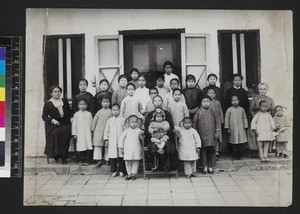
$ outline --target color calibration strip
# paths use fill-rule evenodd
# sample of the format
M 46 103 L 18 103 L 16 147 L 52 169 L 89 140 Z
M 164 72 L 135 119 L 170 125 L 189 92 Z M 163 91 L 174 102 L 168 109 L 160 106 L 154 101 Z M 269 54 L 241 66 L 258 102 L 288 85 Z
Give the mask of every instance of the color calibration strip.
M 5 106 L 5 112 L 4 116 L 5 120 L 5 129 L 3 134 L 0 134 L 1 135 L 5 134 L 5 166 L 2 167 L 2 169 L 8 169 L 9 175 L 8 177 L 20 177 L 22 174 L 22 147 L 23 139 L 22 122 L 22 71 L 22 37 L 16 36 L 6 36 L 4 37 L 0 36 L 0 48 L 4 48 L 5 52 L 3 58 L 5 62 L 5 66 L 4 67 L 5 71 L 4 80 L 1 79 L 1 87 L 5 85 L 5 100 L 4 102 L 5 104 L 2 110 Z
M 5 92 L 5 87 L 6 75 L 5 77 L 6 69 L 6 65 L 5 61 L 6 55 L 6 48 L 4 47 L 0 47 L 0 166 L 4 166 L 5 164 L 5 133 L 6 115 L 5 117 L 6 111 Z

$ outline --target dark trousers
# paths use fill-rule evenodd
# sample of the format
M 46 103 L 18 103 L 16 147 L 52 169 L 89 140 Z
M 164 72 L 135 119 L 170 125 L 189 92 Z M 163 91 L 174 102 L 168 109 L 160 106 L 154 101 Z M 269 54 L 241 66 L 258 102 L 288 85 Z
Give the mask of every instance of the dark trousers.
M 111 158 L 109 159 L 110 163 L 111 171 L 113 173 L 118 171 L 118 163 L 119 165 L 119 172 L 122 172 L 125 176 L 126 172 L 125 161 L 124 162 L 123 158 L 119 157 L 120 158 Z
M 231 150 L 232 156 L 233 158 L 237 158 L 237 159 L 241 158 L 243 154 L 244 146 L 246 144 L 231 144 L 230 147 L 231 145 Z
M 207 167 L 207 166 L 211 168 L 216 166 L 216 147 L 214 146 L 206 146 L 208 147 L 203 147 L 201 150 L 201 155 L 202 165 L 203 167 Z
M 79 157 L 82 162 L 88 163 L 90 162 L 93 150 L 85 150 L 87 151 L 83 151 L 79 152 Z

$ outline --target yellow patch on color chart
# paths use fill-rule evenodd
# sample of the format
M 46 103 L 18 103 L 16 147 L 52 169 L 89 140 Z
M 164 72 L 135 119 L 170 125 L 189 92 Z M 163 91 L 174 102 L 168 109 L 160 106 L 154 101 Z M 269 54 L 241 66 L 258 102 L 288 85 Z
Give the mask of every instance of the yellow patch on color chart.
M 0 88 L 0 101 L 5 101 L 5 88 Z

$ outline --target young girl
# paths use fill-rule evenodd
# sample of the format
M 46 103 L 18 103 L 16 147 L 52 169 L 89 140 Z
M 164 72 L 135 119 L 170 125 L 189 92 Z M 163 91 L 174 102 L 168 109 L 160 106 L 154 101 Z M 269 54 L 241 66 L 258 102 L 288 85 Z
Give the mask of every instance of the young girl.
M 260 110 L 254 117 L 251 122 L 251 129 L 255 131 L 257 139 L 257 143 L 258 147 L 260 160 L 263 162 L 265 162 L 269 161 L 268 155 L 268 151 L 269 147 L 271 141 L 275 140 L 275 138 L 273 132 L 276 128 L 274 121 L 270 114 L 268 112 L 268 106 L 266 101 L 262 101 L 259 103 L 260 109 Z
M 112 101 L 112 105 L 116 103 L 119 105 L 121 105 L 122 100 L 127 96 L 127 92 L 126 87 L 127 83 L 127 79 L 125 75 L 121 75 L 118 77 L 118 81 L 119 85 L 118 89 L 114 91 L 111 99 Z
M 170 90 L 171 90 L 170 83 L 171 80 L 173 79 L 177 79 L 179 83 L 179 77 L 176 75 L 172 73 L 173 69 L 173 63 L 169 61 L 166 61 L 163 66 L 165 72 L 164 76 L 165 80 L 165 87 Z M 177 86 L 177 88 L 180 88 L 180 86 Z
M 209 88 L 210 89 L 214 89 L 216 94 L 215 99 L 219 101 L 221 104 L 222 106 L 223 102 L 223 94 L 220 88 L 217 86 L 216 85 L 218 78 L 216 74 L 212 73 L 208 75 L 207 80 L 209 84 L 209 85 L 204 88 L 203 87 L 202 94 L 207 94 Z
M 164 153 L 164 149 L 163 149 L 166 143 L 169 139 L 167 133 L 170 129 L 170 125 L 165 119 L 165 114 L 162 110 L 158 110 L 153 113 L 153 117 L 149 126 L 148 130 L 151 135 L 151 142 L 155 144 L 158 148 L 157 152 L 160 154 L 162 154 Z
M 247 116 L 249 116 L 249 101 L 248 97 L 247 92 L 243 87 L 242 89 L 242 82 L 243 78 L 242 76 L 238 74 L 234 74 L 232 79 L 233 87 L 229 88 L 226 93 L 225 98 L 225 110 L 226 110 L 231 107 L 231 97 L 235 95 L 239 97 L 238 98 L 240 103 L 239 105 L 245 110 Z
M 137 88 L 139 87 L 138 78 L 140 74 L 139 70 L 136 68 L 132 68 L 130 72 L 131 79 L 130 83 L 133 83 L 136 87 Z
M 278 135 L 276 137 L 276 150 L 279 158 L 281 158 L 283 156 L 284 158 L 288 158 L 287 149 L 287 144 L 289 139 L 289 135 L 288 130 L 285 129 L 289 127 L 289 126 L 287 118 L 283 113 L 283 107 L 279 105 L 275 107 L 275 116 L 273 117 L 277 130 L 278 131 L 279 131 Z
M 120 107 L 117 103 L 112 106 L 112 117 L 107 121 L 104 132 L 104 136 L 103 138 L 106 146 L 107 144 L 108 146 L 108 157 L 110 162 L 111 172 L 111 177 L 114 177 L 118 175 L 122 177 L 126 174 L 125 163 L 123 159 L 123 156 L 118 149 L 118 141 L 123 131 L 124 125 L 124 120 L 120 115 Z M 117 165 L 117 163 L 119 166 L 119 171 Z
M 93 115 L 95 107 L 94 99 L 93 95 L 89 92 L 86 91 L 86 90 L 88 86 L 88 81 L 85 79 L 80 79 L 79 82 L 79 94 L 75 96 L 72 100 L 72 108 L 73 114 L 79 110 L 78 107 L 78 100 L 81 99 L 85 99 L 87 103 L 87 108 L 86 110 L 92 113 Z
M 186 87 L 183 91 L 183 94 L 186 99 L 186 103 L 189 110 L 190 115 L 191 119 L 199 108 L 201 103 L 201 99 L 202 93 L 200 89 L 196 87 L 196 79 L 194 75 L 187 75 L 186 80 Z
M 170 82 L 170 86 L 171 90 L 170 91 L 165 97 L 164 103 L 163 107 L 166 109 L 175 102 L 173 96 L 173 90 L 177 88 L 179 88 L 179 80 L 177 79 L 171 79 Z M 181 102 L 186 103 L 186 100 L 183 94 L 180 99 Z
M 260 110 L 259 103 L 262 101 L 266 101 L 267 103 L 267 110 L 270 114 L 272 112 L 275 106 L 274 101 L 271 97 L 267 96 L 267 94 L 269 87 L 267 84 L 263 83 L 259 83 L 257 87 L 257 92 L 259 93 L 255 95 L 252 99 L 249 107 L 250 117 L 253 118 L 257 112 L 258 113 Z M 255 137 L 255 133 L 254 133 L 249 130 L 248 135 L 248 143 L 249 153 L 250 151 L 253 156 L 257 150 L 257 143 Z M 273 147 L 271 145 L 269 149 Z
M 128 83 L 126 87 L 128 96 L 127 96 L 122 100 L 121 104 L 120 115 L 125 119 L 126 119 L 131 115 L 135 115 L 141 118 L 144 113 L 142 104 L 140 100 L 137 96 L 133 96 L 135 95 L 135 85 L 132 83 Z
M 99 168 L 102 164 L 103 154 L 104 152 L 104 160 L 106 161 L 106 165 L 108 165 L 109 164 L 107 154 L 107 148 L 104 148 L 108 146 L 109 145 L 105 145 L 103 138 L 105 126 L 108 119 L 112 116 L 112 112 L 109 108 L 110 104 L 110 100 L 109 97 L 103 97 L 102 100 L 101 104 L 102 108 L 97 112 L 94 118 L 92 126 L 92 130 L 94 134 L 93 139 L 94 153 L 93 158 L 97 161 L 97 165 Z
M 185 103 L 180 101 L 182 96 L 181 90 L 178 88 L 173 90 L 173 96 L 174 102 L 172 102 L 172 104 L 168 106 L 167 110 L 170 112 L 173 118 L 174 124 L 175 126 L 179 126 L 180 122 L 182 121 L 184 117 L 189 117 L 189 112 L 186 104 Z
M 144 110 L 146 106 L 146 105 L 151 99 L 149 95 L 149 89 L 145 87 L 146 83 L 146 79 L 144 75 L 139 75 L 138 79 L 138 83 L 139 87 L 137 89 L 136 87 L 135 96 L 141 101 L 143 108 Z
M 232 157 L 233 161 L 235 159 L 239 160 L 242 156 L 243 146 L 247 141 L 246 129 L 248 128 L 248 122 L 246 114 L 243 108 L 239 106 L 239 101 L 237 96 L 233 96 L 231 100 L 232 106 L 226 111 L 224 128 L 228 130 L 227 131 L 230 136 L 230 142 L 232 150 Z
M 221 126 L 221 122 L 219 116 L 210 107 L 211 98 L 206 95 L 202 98 L 200 109 L 196 113 L 194 117 L 194 122 L 197 130 L 200 136 L 202 142 L 201 157 L 203 169 L 203 174 L 210 173 L 214 173 L 213 167 L 217 166 L 216 165 L 216 151 L 217 139 L 220 134 Z
M 142 158 L 141 136 L 144 132 L 139 128 L 138 127 L 138 117 L 135 115 L 131 115 L 128 117 L 129 123 L 129 128 L 125 129 L 123 133 L 121 135 L 119 139 L 118 147 L 121 152 L 124 156 L 125 163 L 127 172 L 128 175 L 126 176 L 125 180 L 134 180 L 136 179 L 136 175 L 138 172 L 139 162 Z
M 184 170 L 186 177 L 186 178 L 191 179 L 189 178 L 194 177 L 194 173 L 196 172 L 196 161 L 198 160 L 199 152 L 200 154 L 201 142 L 200 137 L 196 130 L 192 127 L 192 119 L 188 117 L 185 117 L 182 123 L 183 127 L 175 127 L 175 131 L 177 132 L 179 136 L 178 151 L 179 155 L 179 159 L 183 161 L 184 163 Z
M 156 88 L 158 89 L 158 93 L 164 100 L 165 98 L 165 97 L 170 91 L 169 89 L 164 86 L 165 80 L 165 79 L 164 75 L 159 75 L 156 80 Z
M 153 102 L 153 98 L 158 95 L 158 89 L 156 88 L 151 88 L 149 91 L 149 93 L 151 100 L 148 101 L 145 108 L 145 114 L 147 114 L 147 113 L 155 110 L 155 108 Z
M 216 92 L 214 88 L 209 88 L 207 92 L 207 94 L 211 99 L 210 108 L 214 110 L 217 115 L 219 115 L 219 117 L 221 121 L 221 125 L 225 124 L 224 123 L 224 118 L 223 111 L 221 105 L 221 104 L 216 98 Z M 216 155 L 219 156 L 219 153 L 222 142 L 222 131 L 220 131 L 216 148 Z
M 110 102 L 111 104 L 112 93 L 109 89 L 109 83 L 107 79 L 102 79 L 99 84 L 100 88 L 100 92 L 96 93 L 94 97 L 95 107 L 95 113 L 96 113 L 102 108 L 101 104 L 103 97 L 108 97 L 110 98 Z
M 92 131 L 91 131 L 93 119 L 92 114 L 88 111 L 87 110 L 87 101 L 82 98 L 81 98 L 77 100 L 77 102 L 79 111 L 77 111 L 74 115 L 72 125 L 72 136 L 73 134 L 75 140 L 77 140 L 76 147 L 77 152 L 79 152 L 83 160 L 80 165 L 83 166 L 83 165 L 88 166 L 89 164 L 90 157 L 90 153 L 93 149 L 92 144 Z

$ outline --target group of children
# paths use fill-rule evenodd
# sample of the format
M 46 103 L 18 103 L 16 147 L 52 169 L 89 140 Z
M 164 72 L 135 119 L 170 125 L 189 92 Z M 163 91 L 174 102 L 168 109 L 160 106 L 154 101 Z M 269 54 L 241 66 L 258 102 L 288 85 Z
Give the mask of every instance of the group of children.
M 164 66 L 165 74 L 159 75 L 156 80 L 156 87 L 150 89 L 146 88 L 146 77 L 135 68 L 131 70 L 131 81 L 127 82 L 127 77 L 123 75 L 118 76 L 119 88 L 112 93 L 109 89 L 109 82 L 105 79 L 100 80 L 100 91 L 94 96 L 86 91 L 89 83 L 84 79 L 80 80 L 79 85 L 80 93 L 73 98 L 72 106 L 74 113 L 72 120 L 72 134 L 76 140 L 76 150 L 81 153 L 82 159 L 81 165 L 89 165 L 92 156 L 99 166 L 104 162 L 111 165 L 112 176 L 126 176 L 126 180 L 135 180 L 142 154 L 141 138 L 144 133 L 144 127 L 143 122 L 147 113 L 154 111 L 150 124 L 147 130 L 151 135 L 151 142 L 157 146 L 157 153 L 161 154 L 165 152 L 164 148 L 170 136 L 166 133 L 170 130 L 170 124 L 166 120 L 165 110 L 171 113 L 174 124 L 174 131 L 179 138 L 177 147 L 179 159 L 184 162 L 185 175 L 189 178 L 196 172 L 196 162 L 201 154 L 203 173 L 214 173 L 213 169 L 216 165 L 216 156 L 222 141 L 222 136 L 228 136 L 232 151 L 233 159 L 241 159 L 243 146 L 248 142 L 248 127 L 251 120 L 251 130 L 255 131 L 258 150 L 261 161 L 268 161 L 268 152 L 271 141 L 277 139 L 276 148 L 280 157 L 287 157 L 286 145 L 288 140 L 286 130 L 287 120 L 283 113 L 283 106 L 274 106 L 274 100 L 266 95 L 268 86 L 262 83 L 258 86 L 259 94 L 251 100 L 250 105 L 246 90 L 241 85 L 243 77 L 237 74 L 233 76 L 233 86 L 227 90 L 224 100 L 222 90 L 216 86 L 217 78 L 216 74 L 210 74 L 207 78 L 209 85 L 202 90 L 198 86 L 195 78 L 192 74 L 186 77 L 186 88 L 181 91 L 179 77 L 172 73 L 173 66 L 172 62 L 166 62 Z M 163 102 L 161 109 L 155 107 L 155 98 L 160 98 Z M 225 109 L 225 119 L 222 113 Z M 274 117 L 270 115 L 275 110 Z M 221 133 L 225 131 L 226 135 Z

